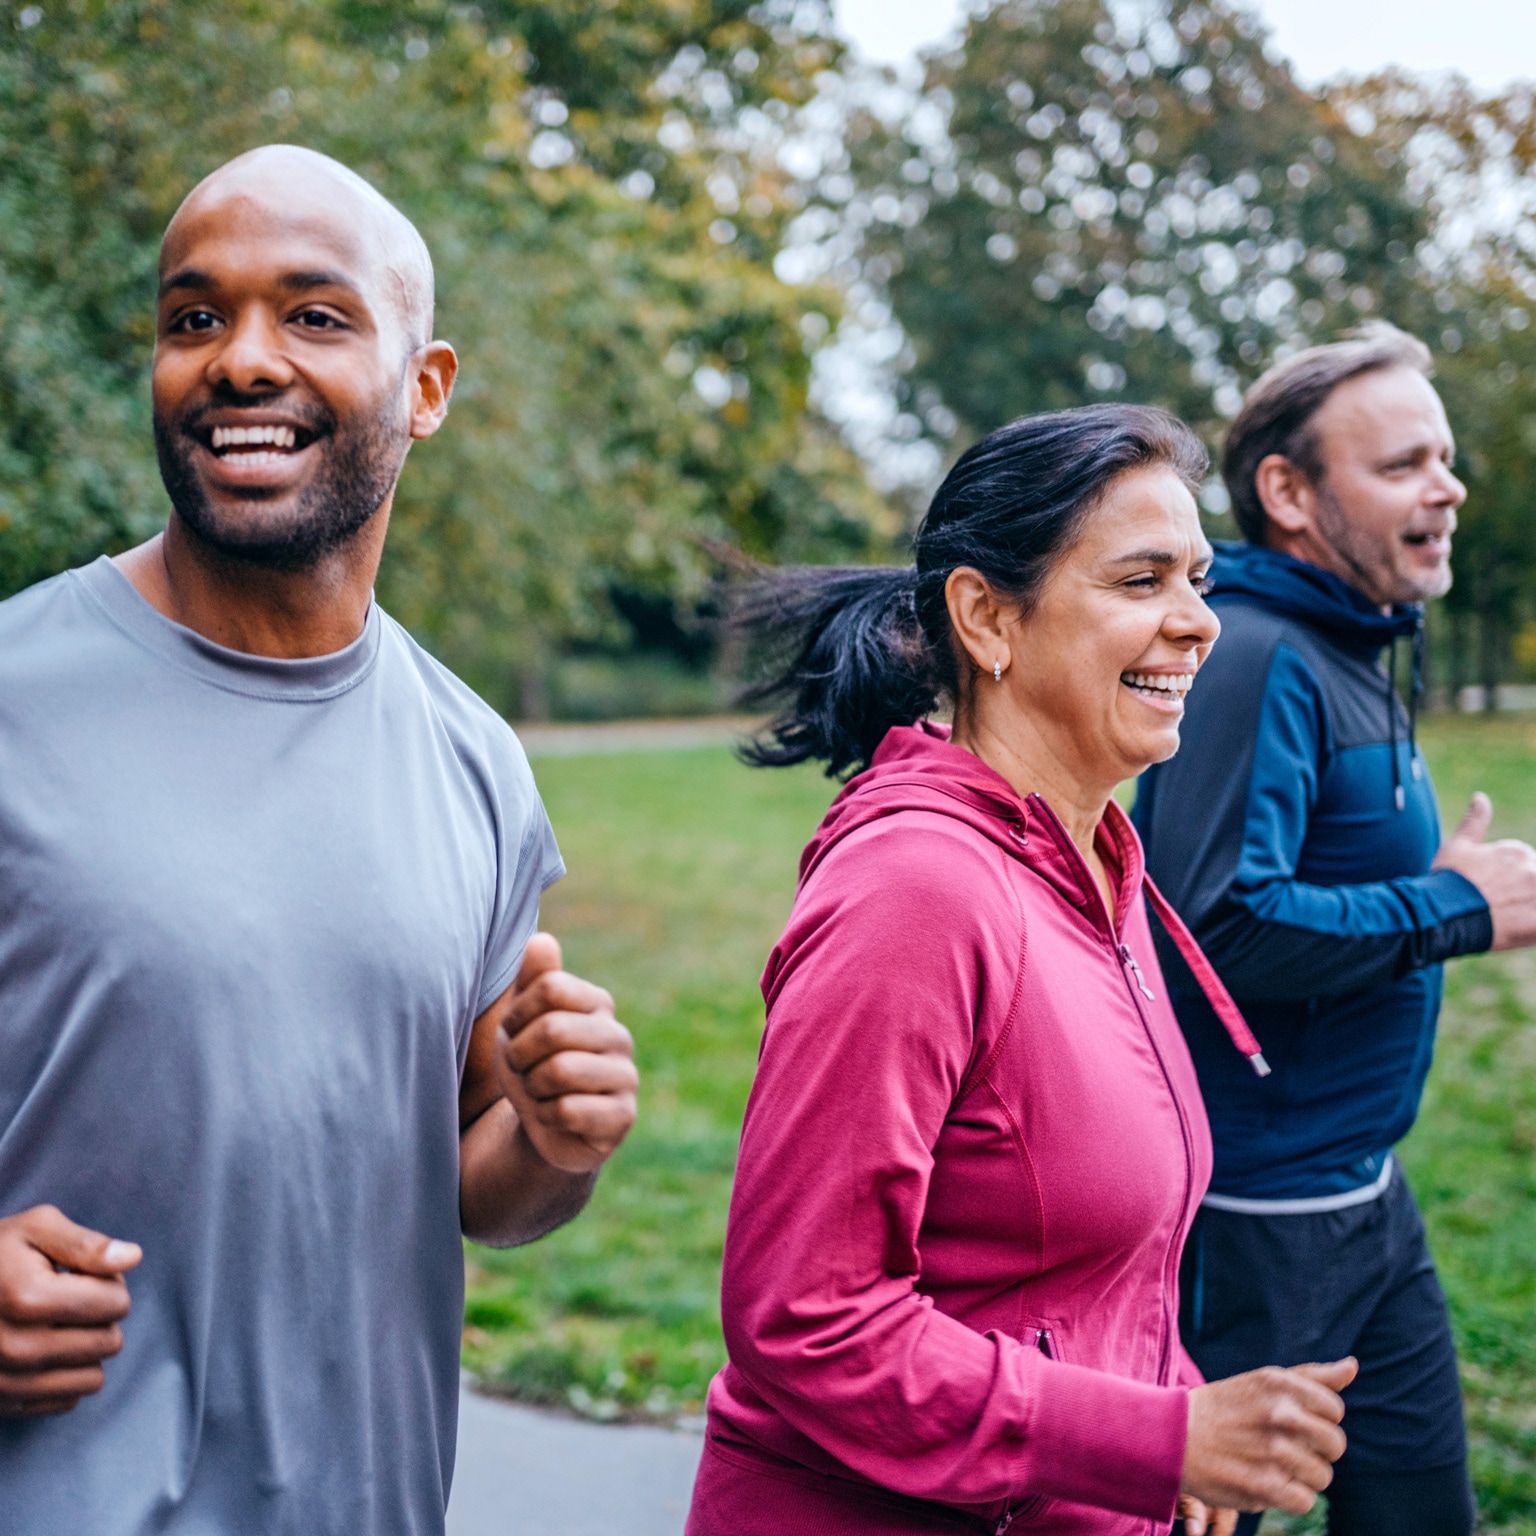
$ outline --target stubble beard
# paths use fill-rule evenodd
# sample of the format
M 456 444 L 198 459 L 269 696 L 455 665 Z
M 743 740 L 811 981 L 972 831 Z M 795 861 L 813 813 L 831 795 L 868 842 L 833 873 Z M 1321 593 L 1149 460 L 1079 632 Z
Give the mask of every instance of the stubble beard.
M 345 426 L 331 414 L 310 409 L 295 412 L 317 436 L 321 461 L 315 474 L 299 492 L 289 512 L 279 519 L 245 518 L 222 511 L 210 499 L 192 458 L 198 441 L 192 434 L 207 406 L 199 406 L 173 417 L 154 416 L 154 434 L 161 477 L 179 520 L 205 547 L 228 560 L 266 570 L 293 572 L 308 571 L 356 537 L 376 515 L 397 481 L 410 442 L 397 390 L 391 390 L 373 413 Z M 213 404 L 253 408 L 273 406 L 272 399 L 229 396 Z M 259 493 L 239 498 L 253 512 L 273 499 Z
M 1317 527 L 1328 545 L 1351 572 L 1350 582 L 1374 601 L 1384 605 L 1418 604 L 1444 595 L 1450 589 L 1452 578 L 1448 562 L 1428 585 L 1400 570 L 1396 561 L 1398 538 L 1396 531 L 1380 540 L 1362 531 L 1325 484 L 1315 486 L 1319 512 Z

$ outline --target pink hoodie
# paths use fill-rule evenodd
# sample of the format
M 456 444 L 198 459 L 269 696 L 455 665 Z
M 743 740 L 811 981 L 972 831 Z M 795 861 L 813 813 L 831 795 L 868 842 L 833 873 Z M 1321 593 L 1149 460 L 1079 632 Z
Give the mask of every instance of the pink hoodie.
M 803 856 L 797 902 L 762 979 L 769 1018 L 746 1116 L 725 1247 L 722 1311 L 730 1361 L 710 1387 L 708 1441 L 688 1527 L 689 1536 L 797 1536 L 1002 1531 L 1105 1536 L 1166 1530 L 1173 1516 L 1185 1447 L 1188 1387 L 1201 1380 L 1177 1339 L 1177 1276 L 1182 1245 L 1211 1170 L 1208 1128 L 1191 1062 L 1165 993 L 1143 902 L 1142 850 L 1127 818 L 1111 803 L 1098 842 L 1117 891 L 1113 928 L 1087 866 L 1053 813 L 927 725 L 891 730 L 866 771 L 839 795 Z

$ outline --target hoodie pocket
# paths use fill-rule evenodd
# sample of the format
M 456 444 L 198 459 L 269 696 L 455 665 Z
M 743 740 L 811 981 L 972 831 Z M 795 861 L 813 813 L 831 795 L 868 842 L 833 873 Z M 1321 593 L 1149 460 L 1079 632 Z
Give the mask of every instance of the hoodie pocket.
M 1020 1341 L 1025 1347 L 1037 1349 L 1049 1359 L 1060 1361 L 1066 1358 L 1062 1348 L 1062 1331 L 1058 1321 L 1046 1319 L 1027 1319 L 1021 1324 Z

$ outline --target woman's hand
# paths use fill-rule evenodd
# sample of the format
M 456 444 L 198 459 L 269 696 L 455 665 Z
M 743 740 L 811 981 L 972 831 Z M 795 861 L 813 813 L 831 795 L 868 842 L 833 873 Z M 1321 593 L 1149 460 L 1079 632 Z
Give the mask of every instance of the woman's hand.
M 1350 1358 L 1328 1364 L 1309 1364 L 1290 1368 L 1268 1367 L 1192 1389 L 1189 1399 L 1189 1424 L 1181 1491 L 1204 1508 L 1187 1512 L 1186 1519 L 1221 1519 L 1224 1511 L 1257 1511 L 1273 1507 L 1296 1515 L 1307 1512 L 1332 1479 L 1332 1465 L 1345 1450 L 1344 1404 L 1338 1394 L 1357 1375 L 1357 1361 Z M 1220 1523 L 1209 1528 L 1221 1533 Z
M 1178 1502 L 1176 1518 L 1184 1520 L 1186 1536 L 1233 1536 L 1239 1512 L 1231 1509 L 1216 1509 L 1189 1495 L 1182 1495 Z

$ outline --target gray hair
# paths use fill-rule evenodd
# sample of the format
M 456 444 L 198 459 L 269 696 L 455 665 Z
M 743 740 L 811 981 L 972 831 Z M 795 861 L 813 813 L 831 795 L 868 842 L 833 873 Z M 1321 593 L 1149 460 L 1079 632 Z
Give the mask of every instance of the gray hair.
M 1315 484 L 1320 483 L 1325 471 L 1313 420 L 1331 394 L 1344 382 L 1369 372 L 1405 367 L 1431 378 L 1433 371 L 1430 350 L 1421 340 L 1384 321 L 1371 321 L 1346 334 L 1345 340 L 1309 348 L 1266 371 L 1249 390 L 1226 439 L 1220 469 L 1231 498 L 1233 514 L 1247 541 L 1264 544 L 1268 519 L 1256 490 L 1256 472 L 1264 459 L 1275 453 L 1289 460 Z

